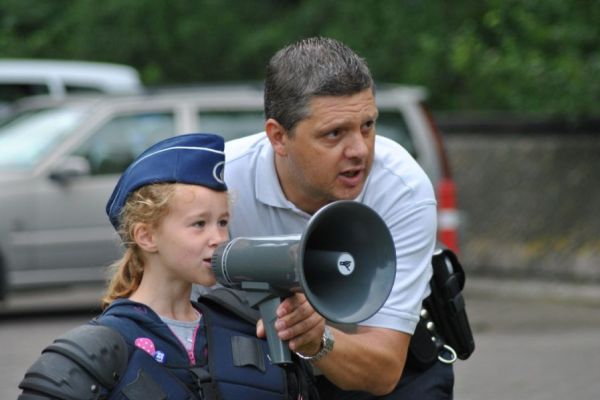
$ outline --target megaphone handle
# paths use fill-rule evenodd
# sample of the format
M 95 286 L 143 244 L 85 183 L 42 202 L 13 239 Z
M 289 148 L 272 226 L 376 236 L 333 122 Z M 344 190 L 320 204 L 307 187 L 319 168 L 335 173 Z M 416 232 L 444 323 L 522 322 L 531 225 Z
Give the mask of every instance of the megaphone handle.
M 289 348 L 287 342 L 282 341 L 278 336 L 274 325 L 277 318 L 276 310 L 281 303 L 281 299 L 278 297 L 272 297 L 263 301 L 258 304 L 260 313 L 262 318 L 266 334 L 269 350 L 269 356 L 272 364 L 288 364 L 292 362 Z

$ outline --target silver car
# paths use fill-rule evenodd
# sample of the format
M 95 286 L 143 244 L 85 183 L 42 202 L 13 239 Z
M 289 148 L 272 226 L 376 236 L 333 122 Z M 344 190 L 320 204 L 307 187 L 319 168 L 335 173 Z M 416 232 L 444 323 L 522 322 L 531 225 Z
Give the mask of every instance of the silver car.
M 261 131 L 264 125 L 262 110 L 263 94 L 260 85 L 221 85 L 181 90 L 167 90 L 131 96 L 69 97 L 59 100 L 48 98 L 30 98 L 22 105 L 19 111 L 0 124 L 0 299 L 15 288 L 98 281 L 105 280 L 107 266 L 121 255 L 118 239 L 105 214 L 105 204 L 120 174 L 137 155 L 150 145 L 170 135 L 194 132 L 214 132 L 230 139 Z M 380 111 L 377 133 L 395 139 L 411 152 L 427 172 L 435 186 L 449 183 L 449 173 L 440 139 L 422 105 L 426 93 L 420 88 L 394 86 L 377 89 L 377 101 Z M 446 215 L 453 210 L 443 209 L 439 219 L 453 220 Z

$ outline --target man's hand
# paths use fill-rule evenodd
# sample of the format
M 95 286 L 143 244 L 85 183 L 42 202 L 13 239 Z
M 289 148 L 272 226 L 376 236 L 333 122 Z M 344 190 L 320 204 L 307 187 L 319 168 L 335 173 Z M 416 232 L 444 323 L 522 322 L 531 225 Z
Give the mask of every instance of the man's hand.
M 277 310 L 277 319 L 275 323 L 275 328 L 280 339 L 285 341 L 289 341 L 289 348 L 293 351 L 298 352 L 307 356 L 311 356 L 319 352 L 325 325 L 325 320 L 312 307 L 303 294 L 297 293 L 282 301 Z M 257 325 L 257 336 L 263 338 L 265 334 L 263 322 L 260 319 Z
M 402 373 L 406 358 L 410 335 L 390 329 L 358 326 L 356 333 L 346 333 L 331 327 L 336 342 L 332 352 L 315 364 L 332 383 L 344 390 L 360 390 L 379 396 L 390 393 L 395 387 Z M 325 320 L 314 310 L 303 294 L 296 294 L 283 300 L 277 310 L 277 318 L 275 325 L 279 338 L 289 341 L 290 349 L 307 356 L 312 356 L 319 352 L 325 324 Z M 262 338 L 266 337 L 262 320 L 261 319 L 257 324 L 257 336 Z

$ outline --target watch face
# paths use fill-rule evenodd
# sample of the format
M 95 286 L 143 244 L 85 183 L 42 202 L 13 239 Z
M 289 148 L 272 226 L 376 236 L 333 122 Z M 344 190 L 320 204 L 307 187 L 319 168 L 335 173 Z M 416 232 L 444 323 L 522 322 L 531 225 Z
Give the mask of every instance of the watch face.
M 334 342 L 334 338 L 331 332 L 327 326 L 326 326 L 324 331 L 323 338 L 323 348 L 327 350 L 327 351 L 331 351 L 333 348 Z

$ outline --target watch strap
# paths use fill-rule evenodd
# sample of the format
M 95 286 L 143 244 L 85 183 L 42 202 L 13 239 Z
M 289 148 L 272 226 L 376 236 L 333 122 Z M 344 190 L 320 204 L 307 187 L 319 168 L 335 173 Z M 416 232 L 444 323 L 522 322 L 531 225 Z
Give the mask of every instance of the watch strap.
M 313 356 L 307 356 L 297 352 L 296 353 L 299 357 L 305 360 L 315 362 L 313 361 L 318 361 L 324 357 L 330 352 L 332 351 L 334 344 L 334 339 L 329 327 L 325 326 L 324 332 L 322 337 L 320 350 Z

